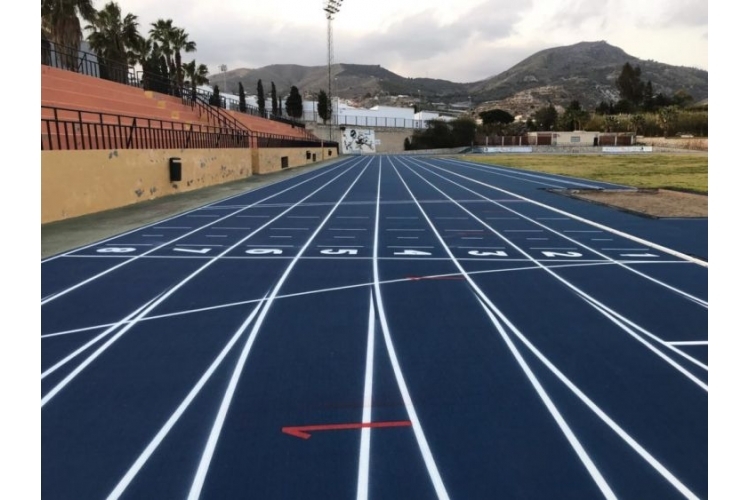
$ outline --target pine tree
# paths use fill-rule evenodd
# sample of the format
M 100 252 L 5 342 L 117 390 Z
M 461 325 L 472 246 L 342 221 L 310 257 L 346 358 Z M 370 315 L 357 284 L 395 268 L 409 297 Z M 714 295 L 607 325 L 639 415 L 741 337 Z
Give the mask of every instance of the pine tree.
M 278 103 L 277 96 L 277 90 L 274 82 L 272 82 L 271 98 L 272 102 L 272 115 L 276 116 L 277 115 L 279 114 L 280 107 Z
M 293 118 L 301 118 L 303 113 L 303 107 L 302 98 L 297 87 L 296 86 L 292 86 L 288 97 L 286 101 L 286 111 L 287 115 Z
M 328 95 L 323 90 L 319 90 L 318 98 L 317 111 L 319 116 L 324 122 L 325 125 L 331 117 L 331 105 L 329 101 Z
M 238 90 L 239 98 L 239 110 L 244 113 L 247 111 L 246 98 L 246 97 L 243 85 L 240 81 L 239 84 L 239 92 Z
M 257 99 L 260 116 L 266 117 L 265 106 L 265 95 L 262 82 L 259 78 L 257 86 Z

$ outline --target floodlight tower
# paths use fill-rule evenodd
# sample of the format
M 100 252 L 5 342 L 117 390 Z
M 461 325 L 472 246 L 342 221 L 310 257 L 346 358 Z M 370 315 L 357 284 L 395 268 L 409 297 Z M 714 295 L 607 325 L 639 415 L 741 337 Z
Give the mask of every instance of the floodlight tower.
M 325 0 L 323 11 L 326 13 L 327 24 L 328 46 L 328 93 L 329 109 L 331 109 L 330 103 L 332 98 L 331 91 L 331 75 L 333 60 L 333 39 L 332 24 L 334 17 L 340 10 L 343 0 Z M 332 116 L 329 119 L 329 140 L 332 140 Z

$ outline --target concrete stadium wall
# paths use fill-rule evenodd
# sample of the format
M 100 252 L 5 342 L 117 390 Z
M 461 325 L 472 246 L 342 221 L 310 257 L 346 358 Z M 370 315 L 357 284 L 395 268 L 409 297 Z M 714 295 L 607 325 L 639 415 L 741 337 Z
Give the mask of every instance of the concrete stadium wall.
M 376 146 L 376 153 L 400 153 L 404 151 L 404 139 L 408 137 L 410 140 L 414 131 L 412 129 L 394 128 L 386 128 L 368 127 L 362 126 L 361 128 L 374 130 L 375 134 L 375 139 L 380 141 L 380 144 Z M 329 131 L 328 126 L 307 124 L 307 128 L 315 134 L 319 138 L 327 140 L 329 136 Z M 337 126 L 334 126 L 332 132 L 334 141 L 339 141 L 341 132 Z M 352 128 L 358 128 L 354 126 L 349 126 Z
M 164 196 L 203 188 L 249 177 L 254 173 L 250 149 L 203 149 L 179 150 L 98 150 L 76 151 L 43 151 L 41 164 L 42 224 L 116 208 Z M 169 157 L 181 158 L 182 170 L 181 181 L 169 182 Z
M 282 170 L 282 158 L 287 158 L 287 168 L 293 168 L 332 159 L 338 156 L 336 148 L 309 147 L 311 148 L 260 148 L 253 151 L 253 174 L 266 174 Z

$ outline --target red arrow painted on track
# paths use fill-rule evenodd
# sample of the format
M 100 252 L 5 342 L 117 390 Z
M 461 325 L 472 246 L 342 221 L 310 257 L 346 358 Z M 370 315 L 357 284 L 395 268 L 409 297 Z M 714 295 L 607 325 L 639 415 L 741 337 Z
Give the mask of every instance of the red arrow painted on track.
M 311 437 L 310 432 L 318 431 L 345 430 L 369 428 L 405 427 L 411 426 L 411 421 L 390 421 L 386 422 L 359 423 L 343 424 L 314 425 L 306 426 L 290 426 L 282 428 L 282 432 L 299 438 L 306 439 Z

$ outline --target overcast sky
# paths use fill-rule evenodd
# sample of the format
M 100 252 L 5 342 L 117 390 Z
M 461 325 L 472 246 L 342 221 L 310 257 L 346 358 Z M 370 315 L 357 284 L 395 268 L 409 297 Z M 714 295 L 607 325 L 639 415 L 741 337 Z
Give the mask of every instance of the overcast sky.
M 458 82 L 473 82 L 498 74 L 539 50 L 586 41 L 604 40 L 635 57 L 708 70 L 708 5 L 706 0 L 491 0 L 343 0 L 341 10 L 333 22 L 335 62 L 380 65 L 402 76 L 440 78 Z M 183 58 L 206 64 L 213 74 L 223 62 L 230 68 L 256 68 L 271 64 L 327 65 L 327 27 L 322 0 L 202 0 L 118 0 L 123 12 L 139 16 L 142 34 L 147 35 L 150 24 L 161 18 L 172 18 L 175 25 L 185 28 L 199 49 Z M 94 6 L 101 9 L 106 0 L 94 0 Z

